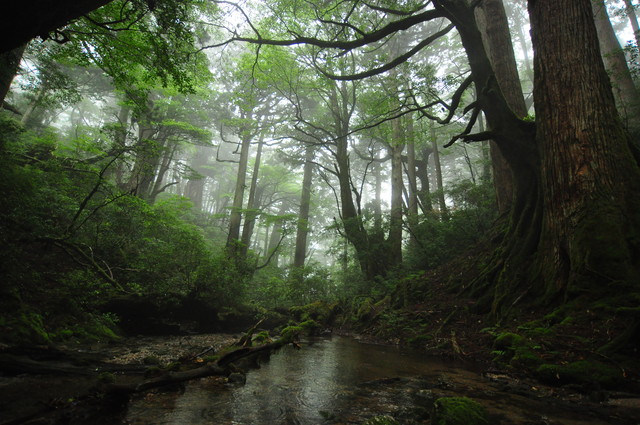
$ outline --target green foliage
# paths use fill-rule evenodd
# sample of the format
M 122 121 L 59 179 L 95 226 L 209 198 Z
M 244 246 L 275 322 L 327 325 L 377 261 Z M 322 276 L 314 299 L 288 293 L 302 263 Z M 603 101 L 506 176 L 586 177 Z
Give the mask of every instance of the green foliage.
M 246 270 L 229 260 L 224 253 L 216 252 L 205 239 L 203 230 L 196 225 L 190 202 L 181 197 L 166 197 L 152 206 L 139 198 L 123 193 L 106 178 L 112 163 L 109 157 L 96 150 L 96 146 L 81 141 L 72 149 L 62 149 L 57 135 L 53 132 L 27 133 L 13 120 L 0 116 L 0 191 L 4 194 L 0 199 L 0 271 L 3 277 L 0 287 L 1 326 L 6 329 L 1 338 L 42 343 L 54 339 L 108 340 L 116 338 L 114 318 L 96 313 L 103 303 L 122 290 L 148 295 L 189 294 L 208 300 L 214 305 L 230 305 L 241 301 L 247 278 Z M 102 161 L 83 161 L 96 156 Z
M 420 270 L 436 268 L 468 249 L 480 240 L 493 223 L 496 217 L 495 199 L 493 186 L 489 183 L 475 185 L 468 181 L 463 181 L 454 186 L 447 194 L 454 200 L 457 209 L 451 211 L 448 221 L 436 216 L 423 216 L 414 232 L 419 243 L 411 245 L 407 251 L 406 262 L 409 268 Z
M 297 306 L 290 308 L 290 312 L 295 319 L 299 321 L 306 321 L 311 320 L 319 322 L 326 325 L 332 321 L 335 315 L 336 304 L 329 303 L 325 301 L 318 301 L 302 306 Z
M 96 65 L 113 78 L 115 85 L 131 92 L 138 90 L 144 91 L 153 86 L 174 87 L 181 92 L 193 92 L 198 83 L 209 75 L 204 54 L 196 52 L 196 37 L 203 34 L 197 23 L 200 17 L 214 15 L 216 11 L 213 3 L 199 0 L 183 1 L 174 0 L 150 3 L 140 0 L 131 1 L 120 0 L 111 2 L 89 14 L 89 18 L 77 20 L 64 29 L 70 40 L 60 52 L 60 58 L 83 66 Z
M 485 408 L 477 402 L 466 397 L 444 397 L 436 400 L 434 404 L 434 411 L 432 417 L 432 423 L 435 425 L 488 425 L 489 422 Z

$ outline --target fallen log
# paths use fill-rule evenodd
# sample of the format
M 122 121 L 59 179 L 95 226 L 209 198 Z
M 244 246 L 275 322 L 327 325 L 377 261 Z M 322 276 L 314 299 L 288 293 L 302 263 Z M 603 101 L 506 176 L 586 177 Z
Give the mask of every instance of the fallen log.
M 238 360 L 250 358 L 253 356 L 270 354 L 286 345 L 291 344 L 295 347 L 300 348 L 296 341 L 297 333 L 288 333 L 287 335 L 273 342 L 255 347 L 242 347 L 229 352 L 223 356 L 216 362 L 187 370 L 172 372 L 166 372 L 160 376 L 132 384 L 102 383 L 95 386 L 90 392 L 76 397 L 71 402 L 58 404 L 55 408 L 47 407 L 44 411 L 32 413 L 27 416 L 2 423 L 16 425 L 37 422 L 42 419 L 51 424 L 66 423 L 92 423 L 94 419 L 109 417 L 117 418 L 125 409 L 132 395 L 169 385 L 182 383 L 192 380 L 212 376 L 228 376 L 239 371 L 234 365 Z M 69 365 L 44 365 L 40 362 L 33 360 L 22 362 L 16 362 L 17 368 L 24 371 L 25 367 L 36 373 L 42 373 L 48 369 L 60 373 L 68 372 L 80 374 L 96 374 L 95 369 L 78 367 Z M 69 416 L 80 418 L 79 421 L 69 420 Z

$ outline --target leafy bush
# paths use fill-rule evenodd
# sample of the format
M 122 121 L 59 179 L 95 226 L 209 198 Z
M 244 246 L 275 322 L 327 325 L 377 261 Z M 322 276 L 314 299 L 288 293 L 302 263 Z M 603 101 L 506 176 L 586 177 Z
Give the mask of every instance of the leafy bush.
M 441 217 L 433 215 L 422 216 L 417 228 L 413 230 L 417 240 L 417 244 L 412 244 L 407 248 L 406 261 L 409 268 L 415 270 L 433 269 L 441 265 L 478 242 L 485 232 L 489 229 L 496 217 L 495 199 L 493 186 L 488 183 L 476 185 L 468 181 L 463 181 L 449 190 L 448 195 L 454 202 L 455 208 L 450 213 L 449 219 L 445 220 Z

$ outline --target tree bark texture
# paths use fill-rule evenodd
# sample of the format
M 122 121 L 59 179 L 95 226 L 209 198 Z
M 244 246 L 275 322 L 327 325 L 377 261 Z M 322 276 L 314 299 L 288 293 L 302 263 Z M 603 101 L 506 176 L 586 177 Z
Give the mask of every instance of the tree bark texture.
M 433 4 L 446 15 L 448 19 L 455 23 L 468 58 L 477 95 L 477 103 L 483 112 L 491 132 L 485 133 L 484 138 L 490 139 L 498 145 L 502 154 L 509 164 L 513 173 L 514 194 L 510 212 L 496 225 L 503 226 L 504 230 L 495 242 L 497 246 L 483 263 L 475 279 L 462 285 L 469 289 L 471 295 L 479 297 L 478 311 L 494 311 L 498 314 L 504 304 L 504 298 L 512 296 L 517 288 L 513 285 L 519 285 L 524 279 L 523 274 L 535 253 L 539 240 L 541 220 L 541 203 L 539 179 L 540 170 L 538 153 L 535 140 L 535 125 L 520 119 L 509 105 L 498 83 L 488 54 L 485 48 L 473 10 L 465 0 L 438 0 Z
M 548 292 L 584 290 L 586 286 L 600 285 L 637 278 L 639 266 L 638 189 L 640 174 L 629 149 L 628 137 L 618 117 L 608 77 L 601 59 L 590 0 L 529 0 L 534 51 L 535 99 L 538 144 L 542 170 L 541 176 L 544 212 L 541 244 L 539 250 L 541 272 Z

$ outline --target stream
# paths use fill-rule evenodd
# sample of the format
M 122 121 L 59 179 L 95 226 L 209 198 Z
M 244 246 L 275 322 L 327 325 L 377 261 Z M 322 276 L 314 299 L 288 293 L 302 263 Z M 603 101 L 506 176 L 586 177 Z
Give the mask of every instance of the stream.
M 301 351 L 288 346 L 275 353 L 260 368 L 248 371 L 245 384 L 227 382 L 223 379 L 214 377 L 201 379 L 168 391 L 151 393 L 132 399 L 124 422 L 131 425 L 265 424 L 357 424 L 377 415 L 391 415 L 402 424 L 428 424 L 432 400 L 445 396 L 467 396 L 485 405 L 493 424 L 554 425 L 604 425 L 609 424 L 636 425 L 640 422 L 629 418 L 640 418 L 637 399 L 596 402 L 578 395 L 560 397 L 553 388 L 531 386 L 499 374 L 482 374 L 471 365 L 427 357 L 422 353 L 393 347 L 360 343 L 344 336 L 304 341 Z

